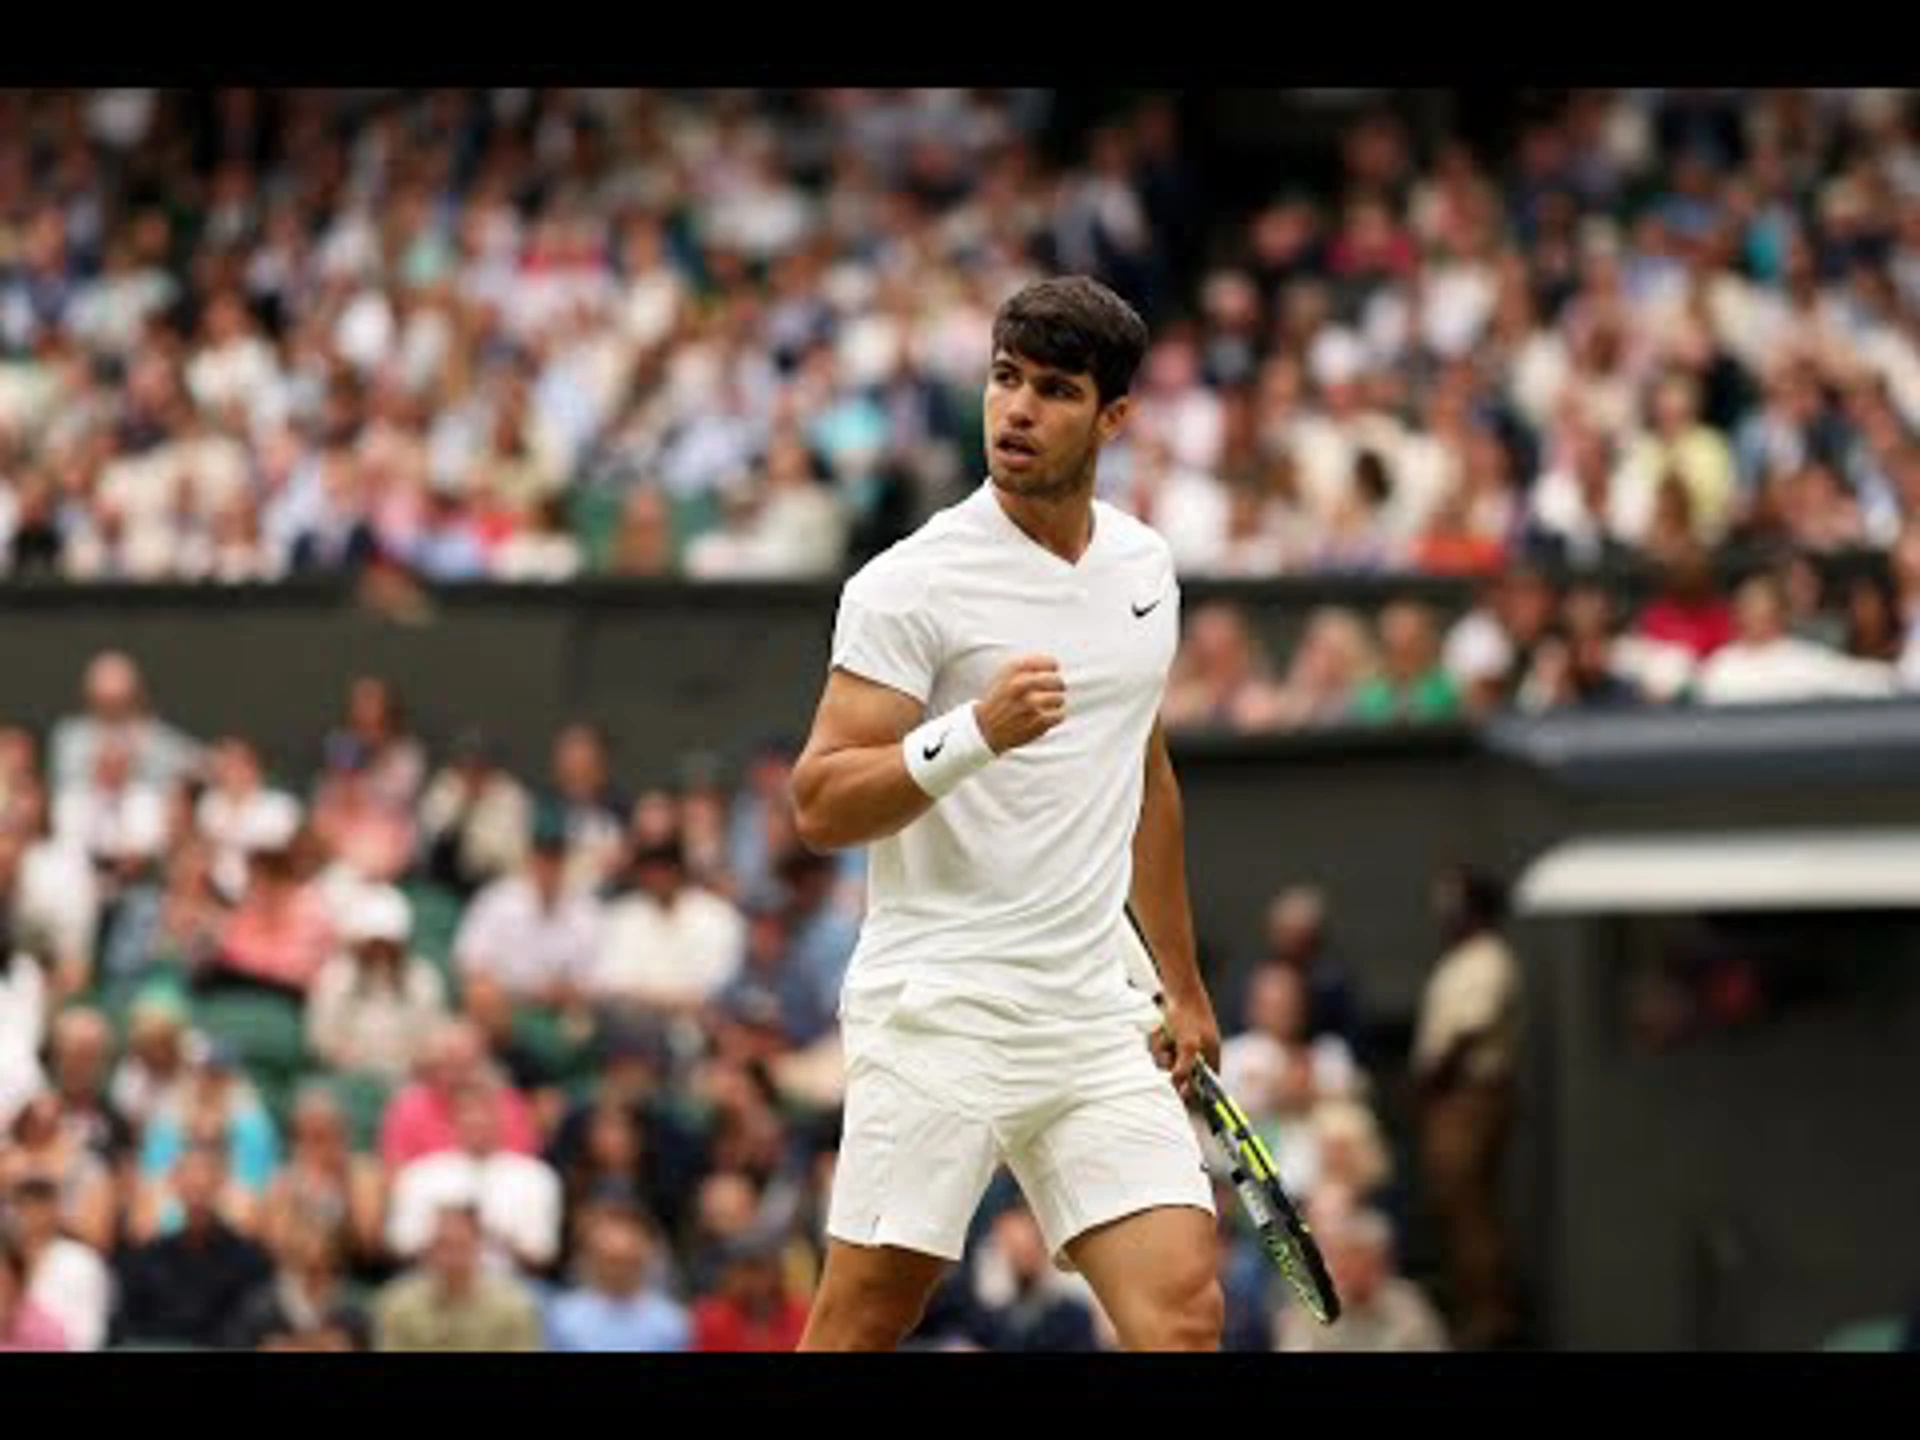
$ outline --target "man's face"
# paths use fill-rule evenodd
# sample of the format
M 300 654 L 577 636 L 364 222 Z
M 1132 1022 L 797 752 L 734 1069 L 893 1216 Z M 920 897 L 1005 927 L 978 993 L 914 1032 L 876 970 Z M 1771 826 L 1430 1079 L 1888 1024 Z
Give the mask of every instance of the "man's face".
M 223 1177 L 223 1159 L 215 1149 L 197 1144 L 179 1159 L 175 1182 L 180 1204 L 190 1220 L 201 1219 L 214 1213 Z
M 59 1231 L 60 1221 L 57 1193 L 49 1187 L 36 1185 L 17 1187 L 11 1202 L 12 1213 L 23 1237 L 31 1243 L 39 1243 L 51 1238 Z
M 599 1218 L 590 1233 L 590 1263 L 597 1285 L 606 1292 L 622 1295 L 632 1294 L 642 1287 L 650 1259 L 649 1246 L 645 1230 L 632 1216 L 610 1212 Z
M 100 1090 L 109 1058 L 109 1040 L 103 1029 L 89 1023 L 74 1026 L 59 1033 L 54 1058 L 59 1086 L 64 1093 L 77 1097 L 94 1095 Z
M 478 1265 L 480 1250 L 480 1232 L 474 1217 L 456 1212 L 442 1214 L 427 1256 L 429 1265 L 435 1275 L 443 1280 L 461 1280 L 473 1274 Z
M 1387 1254 L 1381 1244 L 1358 1236 L 1338 1238 L 1331 1246 L 1326 1258 L 1337 1291 L 1349 1306 L 1362 1306 L 1370 1302 L 1388 1276 Z
M 1091 374 L 1062 372 L 1001 349 L 994 356 L 985 395 L 984 422 L 989 470 L 995 485 L 1018 496 L 1053 500 L 1073 491 L 1089 477 L 1098 449 L 1118 431 L 1130 402 L 1123 396 L 1102 408 Z

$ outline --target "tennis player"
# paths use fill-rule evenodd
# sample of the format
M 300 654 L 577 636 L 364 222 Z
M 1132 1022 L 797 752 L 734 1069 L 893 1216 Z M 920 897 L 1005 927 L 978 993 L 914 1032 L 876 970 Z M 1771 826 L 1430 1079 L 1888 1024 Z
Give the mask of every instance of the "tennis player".
M 1184 867 L 1181 799 L 1156 717 L 1179 634 L 1180 598 L 1168 547 L 1151 528 L 1094 497 L 1097 459 L 1128 418 L 1130 387 L 1149 338 L 1139 315 L 1104 285 L 1080 277 L 1047 280 L 1018 292 L 996 315 L 984 413 L 990 480 L 856 572 L 842 592 L 824 693 L 792 783 L 801 840 L 816 851 L 870 844 L 869 907 L 840 1001 L 848 1080 L 844 1128 L 828 1214 L 829 1253 L 801 1349 L 892 1349 L 909 1334 L 963 1241 L 996 1166 L 1004 1160 L 1029 1200 L 1055 1262 L 1085 1275 L 1127 1349 L 1217 1349 L 1223 1325 L 1210 1182 L 1182 1098 L 1196 1054 L 1218 1064 L 1219 1028 L 1197 969 Z M 1129 979 L 1121 943 L 1129 903 L 1162 970 L 1164 1014 Z

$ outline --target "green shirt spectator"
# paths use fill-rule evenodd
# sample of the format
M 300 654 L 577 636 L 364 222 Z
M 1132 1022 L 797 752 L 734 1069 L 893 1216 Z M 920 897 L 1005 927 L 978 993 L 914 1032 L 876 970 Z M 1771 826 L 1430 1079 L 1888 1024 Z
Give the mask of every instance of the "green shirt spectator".
M 1436 669 L 1419 676 L 1404 686 L 1384 676 L 1376 677 L 1362 685 L 1355 697 L 1351 712 L 1355 720 L 1370 724 L 1386 724 L 1401 720 L 1435 721 L 1453 718 L 1460 712 L 1459 696 L 1450 677 L 1443 671 Z
M 1379 621 L 1381 660 L 1379 672 L 1358 687 L 1352 707 L 1351 716 L 1360 723 L 1431 722 L 1453 718 L 1461 709 L 1459 693 L 1440 660 L 1437 624 L 1431 608 L 1414 602 L 1399 601 L 1385 607 Z

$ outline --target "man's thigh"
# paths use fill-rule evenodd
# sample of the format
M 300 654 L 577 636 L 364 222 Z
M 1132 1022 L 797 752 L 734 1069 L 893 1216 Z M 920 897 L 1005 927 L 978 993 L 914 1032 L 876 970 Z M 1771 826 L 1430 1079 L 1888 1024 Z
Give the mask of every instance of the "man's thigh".
M 836 1163 L 827 1226 L 828 1236 L 856 1247 L 893 1247 L 956 1262 L 963 1254 L 968 1229 L 1000 1157 L 995 1130 L 985 1118 L 964 1114 L 882 1065 L 857 1061 L 851 1066 L 840 1149 Z
M 1078 1269 L 1077 1239 L 1144 1214 L 1166 1210 L 1178 1217 L 1171 1222 L 1180 1232 L 1211 1235 L 1215 1215 L 1212 1184 L 1194 1127 L 1171 1082 L 1163 1076 L 1149 1087 L 1075 1105 L 1008 1149 L 1007 1160 L 1057 1261 L 1069 1258 Z

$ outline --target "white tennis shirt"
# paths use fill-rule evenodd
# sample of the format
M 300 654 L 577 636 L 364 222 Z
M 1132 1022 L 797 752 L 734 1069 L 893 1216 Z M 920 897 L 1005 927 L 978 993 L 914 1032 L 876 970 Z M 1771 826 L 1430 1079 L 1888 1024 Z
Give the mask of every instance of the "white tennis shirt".
M 869 562 L 844 586 L 832 644 L 832 665 L 912 696 L 933 716 L 982 697 L 1009 661 L 1033 653 L 1058 660 L 1068 695 L 1065 719 L 1039 740 L 1001 755 L 897 834 L 871 843 L 867 915 L 843 988 L 841 1015 L 849 1021 L 903 1021 L 935 1030 L 994 1038 L 1028 1036 L 1123 1015 L 1138 1018 L 1141 996 L 1128 986 L 1118 938 L 1132 874 L 1131 847 L 1141 808 L 1146 749 L 1178 642 L 1180 598 L 1169 548 L 1151 527 L 1097 500 L 1090 547 L 1071 565 L 1021 532 L 987 483 Z

